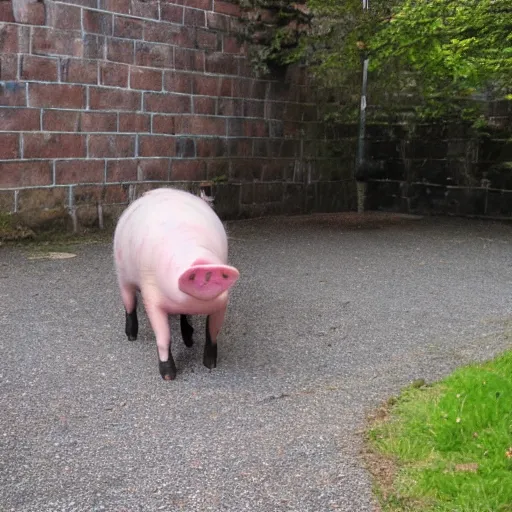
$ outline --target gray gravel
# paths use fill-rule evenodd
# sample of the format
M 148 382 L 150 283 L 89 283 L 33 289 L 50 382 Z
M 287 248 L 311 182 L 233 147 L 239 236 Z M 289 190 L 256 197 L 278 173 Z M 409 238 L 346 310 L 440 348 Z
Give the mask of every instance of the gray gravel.
M 267 219 L 230 223 L 231 259 L 243 276 L 233 292 L 227 322 L 220 338 L 218 368 L 210 372 L 202 364 L 204 318 L 194 318 L 196 345 L 188 350 L 181 341 L 175 318 L 173 351 L 178 370 L 177 381 L 168 383 L 159 378 L 155 340 L 143 313 L 139 340 L 129 343 L 124 336 L 124 319 L 108 244 L 78 246 L 73 260 L 28 260 L 27 248 L 0 248 L 0 443 L 0 511 L 245 511 L 374 511 L 370 479 L 360 459 L 361 432 L 367 412 L 415 378 L 438 379 L 463 363 L 488 358 L 512 344 L 503 332 L 512 315 L 512 225 L 455 219 L 423 219 L 369 229 L 347 226 L 342 216 L 290 219 Z

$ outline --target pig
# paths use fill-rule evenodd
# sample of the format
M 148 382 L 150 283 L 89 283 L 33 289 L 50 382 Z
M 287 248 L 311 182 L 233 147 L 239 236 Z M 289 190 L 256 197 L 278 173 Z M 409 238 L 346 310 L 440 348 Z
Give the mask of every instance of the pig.
M 168 315 L 180 315 L 180 327 L 183 340 L 187 348 L 193 345 L 193 329 L 187 317 L 191 315 L 206 315 L 206 341 L 204 349 L 203 364 L 211 370 L 217 365 L 217 339 L 223 324 L 228 303 L 229 290 L 239 278 L 239 270 L 227 264 L 228 254 L 227 236 L 223 224 L 208 202 L 188 192 L 170 188 L 159 188 L 145 194 L 131 204 L 122 214 L 116 226 L 113 243 L 114 261 L 120 293 L 125 310 L 125 333 L 130 341 L 136 340 L 138 333 L 137 302 L 137 291 L 141 296 L 148 318 L 156 338 L 160 374 L 164 380 L 175 380 L 176 368 L 171 351 L 171 337 Z

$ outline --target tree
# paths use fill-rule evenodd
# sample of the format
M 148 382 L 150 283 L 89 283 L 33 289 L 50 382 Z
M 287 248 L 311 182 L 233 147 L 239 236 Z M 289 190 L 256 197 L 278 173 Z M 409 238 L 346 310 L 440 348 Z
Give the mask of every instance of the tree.
M 308 0 L 307 5 L 312 18 L 307 30 L 291 32 L 282 26 L 276 30 L 263 55 L 267 62 L 281 64 L 302 60 L 309 65 L 321 87 L 332 92 L 330 98 L 342 106 L 336 113 L 344 119 L 355 114 L 358 109 L 362 56 L 370 56 L 370 102 L 388 114 L 406 111 L 413 112 L 422 117 L 465 117 L 475 122 L 480 118 L 477 99 L 512 98 L 512 5 L 510 0 L 370 0 L 370 9 L 364 12 L 361 0 Z M 278 5 L 277 0 L 257 0 L 268 6 Z M 292 3 L 284 2 L 289 17 Z M 279 0 L 279 9 L 283 10 L 283 1 Z

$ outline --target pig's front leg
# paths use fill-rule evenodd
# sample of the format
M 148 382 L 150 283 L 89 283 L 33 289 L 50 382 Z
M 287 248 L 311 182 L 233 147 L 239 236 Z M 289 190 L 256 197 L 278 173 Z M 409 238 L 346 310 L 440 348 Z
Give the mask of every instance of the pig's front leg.
M 156 305 L 146 302 L 145 305 L 149 321 L 155 334 L 159 360 L 159 370 L 161 375 L 164 380 L 174 380 L 176 376 L 176 368 L 171 351 L 171 339 L 168 316 L 166 312 Z
M 223 323 L 226 311 L 226 306 L 220 310 L 208 316 L 206 322 L 206 338 L 203 361 L 204 366 L 210 369 L 216 368 L 217 358 L 217 338 Z
M 193 344 L 193 338 L 192 338 L 194 330 L 188 321 L 187 316 L 185 315 L 180 315 L 180 327 L 182 336 L 184 343 L 187 347 L 191 347 Z

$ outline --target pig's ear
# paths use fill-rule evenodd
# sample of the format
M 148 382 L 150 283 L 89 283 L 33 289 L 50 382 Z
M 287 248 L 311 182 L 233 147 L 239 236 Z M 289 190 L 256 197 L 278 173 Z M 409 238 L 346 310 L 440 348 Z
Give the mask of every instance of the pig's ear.
M 239 277 L 239 273 L 237 269 L 233 267 L 225 265 L 207 264 L 200 264 L 189 267 L 180 277 L 178 282 L 179 288 L 182 292 L 192 296 L 200 300 L 212 300 L 233 286 Z

